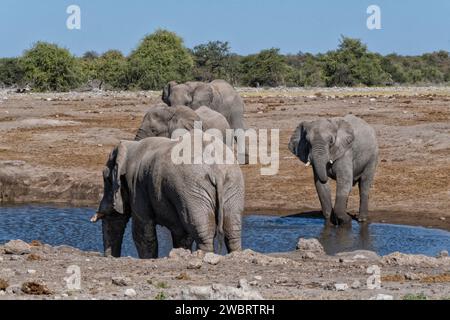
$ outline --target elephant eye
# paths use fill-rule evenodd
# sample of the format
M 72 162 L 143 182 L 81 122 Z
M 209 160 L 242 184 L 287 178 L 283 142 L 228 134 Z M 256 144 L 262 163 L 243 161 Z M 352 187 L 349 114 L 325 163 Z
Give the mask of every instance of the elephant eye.
M 335 142 L 335 140 L 333 136 L 331 137 L 330 138 L 330 142 L 329 140 L 330 145 L 333 145 Z

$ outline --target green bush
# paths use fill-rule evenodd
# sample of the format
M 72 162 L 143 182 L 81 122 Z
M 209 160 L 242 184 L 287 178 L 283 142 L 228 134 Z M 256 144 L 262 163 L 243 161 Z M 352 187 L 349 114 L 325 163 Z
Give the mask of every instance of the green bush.
M 127 60 L 120 51 L 114 50 L 110 50 L 105 53 L 96 60 L 95 68 L 96 70 L 96 79 L 100 80 L 108 87 L 115 89 L 121 89 L 126 88 L 128 83 L 126 78 L 127 66 Z
M 194 78 L 199 81 L 211 81 L 215 79 L 223 79 L 228 80 L 230 77 L 228 73 L 229 71 L 230 56 L 231 56 L 228 42 L 213 41 L 215 42 L 210 42 L 196 46 L 192 51 L 195 64 L 194 74 Z
M 256 87 L 259 86 L 270 86 L 272 87 L 286 84 L 285 80 L 289 73 L 289 69 L 284 56 L 280 54 L 279 49 L 274 48 L 267 50 L 263 50 L 259 53 L 255 55 L 251 55 L 243 58 L 241 64 L 242 81 L 244 85 Z
M 21 83 L 24 77 L 24 73 L 18 58 L 0 58 L 0 85 L 2 84 L 6 86 L 12 86 Z
M 128 67 L 127 78 L 130 88 L 137 88 L 145 90 L 158 90 L 163 88 L 165 84 L 173 80 L 181 82 L 190 80 L 192 76 L 193 60 L 187 49 L 183 46 L 183 40 L 174 33 L 164 30 L 159 30 L 154 33 L 145 37 L 137 48 L 130 54 Z
M 54 44 L 42 42 L 37 42 L 31 49 L 26 51 L 20 61 L 20 65 L 24 72 L 24 79 L 31 84 L 33 90 L 40 91 L 67 91 L 76 87 L 80 84 L 81 76 L 81 69 L 76 58 L 66 49 L 61 48 Z
M 338 50 L 329 52 L 323 57 L 324 65 L 324 75 L 327 86 L 346 86 L 365 85 L 369 86 L 378 85 L 383 85 L 391 83 L 392 79 L 389 74 L 384 71 L 382 67 L 381 61 L 378 56 L 368 51 L 367 46 L 362 44 L 361 40 L 342 37 Z

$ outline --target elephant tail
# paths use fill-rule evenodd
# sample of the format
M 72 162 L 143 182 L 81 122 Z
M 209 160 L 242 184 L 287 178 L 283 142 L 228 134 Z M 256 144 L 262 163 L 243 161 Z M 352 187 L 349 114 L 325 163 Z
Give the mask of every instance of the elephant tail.
M 214 175 L 214 177 L 211 177 L 211 180 L 215 186 L 216 192 L 216 235 L 218 236 L 219 244 L 219 254 L 222 250 L 222 244 L 224 240 L 224 207 L 223 200 L 224 182 L 225 180 L 223 175 L 220 171 L 219 174 Z

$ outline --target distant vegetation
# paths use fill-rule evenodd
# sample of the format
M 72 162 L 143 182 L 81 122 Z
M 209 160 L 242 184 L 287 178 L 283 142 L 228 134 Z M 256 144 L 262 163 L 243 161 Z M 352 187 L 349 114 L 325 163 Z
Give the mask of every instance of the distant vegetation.
M 268 87 L 285 86 L 328 86 L 380 86 L 422 84 L 440 84 L 450 82 L 450 57 L 448 51 L 440 51 L 417 56 L 401 56 L 394 54 L 384 56 L 369 51 L 366 45 L 357 39 L 342 37 L 337 49 L 326 53 L 314 55 L 307 53 L 284 55 L 276 48 L 268 49 L 252 55 L 242 56 L 232 53 L 227 42 L 214 41 L 199 45 L 191 49 L 186 48 L 181 38 L 174 33 L 164 30 L 157 30 L 154 34 L 146 35 L 128 57 L 116 50 L 110 50 L 100 55 L 91 51 L 87 52 L 81 57 L 75 57 L 68 50 L 49 43 L 38 42 L 20 57 L 0 59 L 0 86 L 16 86 L 21 87 L 28 85 L 35 91 L 66 91 L 78 88 L 94 80 L 105 89 L 128 90 L 159 90 L 168 82 L 173 80 L 181 82 L 189 80 L 210 81 L 214 79 L 224 79 L 236 86 Z

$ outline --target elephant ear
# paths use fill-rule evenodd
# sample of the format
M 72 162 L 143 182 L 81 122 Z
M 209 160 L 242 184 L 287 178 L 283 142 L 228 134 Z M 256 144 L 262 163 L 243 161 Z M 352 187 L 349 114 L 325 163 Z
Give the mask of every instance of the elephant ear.
M 342 157 L 352 146 L 354 139 L 354 132 L 352 126 L 348 122 L 341 118 L 333 119 L 330 122 L 334 123 L 337 128 L 335 143 L 331 146 L 330 151 L 331 160 L 334 161 Z
M 211 85 L 210 84 L 200 83 L 196 88 L 193 93 L 192 98 L 193 98 L 192 102 L 192 106 L 194 110 L 202 106 L 206 106 L 210 107 L 213 103 L 215 91 Z
M 169 98 L 171 94 L 173 87 L 177 85 L 177 82 L 175 81 L 170 81 L 163 89 L 162 98 L 163 102 L 170 106 L 170 102 Z
M 308 127 L 309 129 L 309 122 L 302 122 L 296 129 L 294 133 L 291 138 L 288 146 L 290 151 L 301 160 L 305 164 L 309 162 L 310 145 L 306 138 Z
M 113 197 L 113 207 L 116 212 L 120 214 L 124 214 L 125 212 L 124 208 L 123 191 L 121 179 L 126 173 L 126 168 L 125 168 L 127 157 L 127 148 L 126 143 L 122 141 L 116 148 L 113 152 L 116 154 L 115 159 L 112 175 Z
M 192 109 L 182 106 L 178 106 L 174 111 L 174 116 L 171 120 L 170 123 L 171 130 L 170 131 L 172 132 L 177 129 L 186 129 L 184 130 L 190 131 L 194 129 L 194 125 L 196 121 L 200 123 L 201 119 Z

